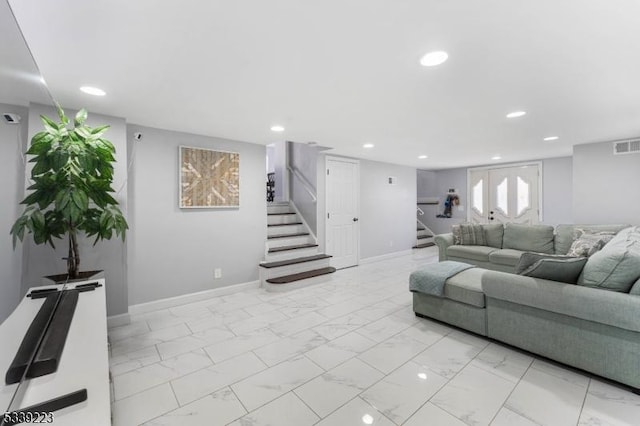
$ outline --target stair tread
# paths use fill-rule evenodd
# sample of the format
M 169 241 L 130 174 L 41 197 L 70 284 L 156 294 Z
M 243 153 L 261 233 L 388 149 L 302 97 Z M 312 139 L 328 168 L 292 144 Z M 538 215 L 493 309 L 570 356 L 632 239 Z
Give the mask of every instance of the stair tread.
M 295 245 L 278 247 L 270 248 L 267 253 L 274 253 L 284 251 L 294 250 L 298 249 L 311 248 L 318 247 L 318 244 L 303 244 L 299 245 Z
M 271 227 L 287 226 L 294 225 L 302 225 L 302 222 L 293 222 L 293 223 L 275 224 L 269 224 L 266 226 Z
M 418 238 L 416 239 L 420 239 L 431 238 L 434 236 L 432 235 L 421 235 L 416 237 Z
M 423 248 L 430 247 L 435 245 L 436 244 L 432 242 L 428 242 L 426 243 L 420 244 L 413 247 L 414 248 Z
M 288 215 L 294 215 L 297 213 L 293 212 L 282 212 L 280 213 L 267 213 L 268 216 Z
M 311 234 L 309 233 L 301 232 L 303 233 L 284 234 L 280 234 L 269 236 L 266 238 L 269 239 L 288 238 L 305 236 L 309 236 Z
M 272 284 L 285 284 L 305 279 L 328 274 L 332 273 L 336 271 L 336 269 L 332 267 L 327 267 L 323 268 L 289 275 L 270 279 L 265 281 Z
M 272 268 L 291 265 L 296 264 L 308 262 L 330 258 L 333 256 L 325 254 L 317 254 L 319 255 L 309 256 L 303 257 L 280 261 L 262 263 L 258 266 L 266 268 Z

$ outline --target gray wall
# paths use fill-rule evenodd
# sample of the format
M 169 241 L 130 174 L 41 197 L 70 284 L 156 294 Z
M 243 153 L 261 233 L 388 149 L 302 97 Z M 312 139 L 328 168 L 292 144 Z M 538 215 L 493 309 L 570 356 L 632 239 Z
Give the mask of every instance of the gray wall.
M 21 297 L 22 259 L 22 249 L 18 245 L 14 251 L 9 231 L 23 208 L 17 204 L 23 199 L 24 191 L 24 165 L 21 155 L 25 150 L 29 119 L 27 108 L 3 104 L 0 104 L 0 113 L 15 113 L 21 116 L 22 120 L 20 124 L 7 124 L 4 119 L 0 120 L 0 158 L 4 159 L 0 172 L 0 197 L 3 201 L 0 205 L 0 264 L 0 324 L 8 317 L 19 302 Z
M 126 313 L 128 309 L 127 288 L 127 267 L 126 260 L 127 244 L 118 239 L 100 242 L 94 246 L 92 239 L 81 238 L 80 243 L 81 270 L 90 270 L 103 269 L 107 280 L 106 291 L 108 315 L 113 315 Z M 30 238 L 25 240 L 23 255 L 23 268 L 22 291 L 25 292 L 31 286 L 40 285 L 42 276 L 66 272 L 66 262 L 61 259 L 67 255 L 67 240 L 54 241 L 56 245 L 56 251 L 47 245 L 36 246 Z M 89 112 L 88 125 L 95 126 L 107 124 L 111 126 L 104 136 L 114 144 L 116 151 L 116 162 L 114 166 L 114 191 L 120 191 L 113 195 L 127 218 L 127 159 L 126 124 L 124 119 L 120 118 L 96 114 Z M 57 114 L 53 107 L 35 104 L 31 104 L 29 108 L 29 139 L 43 128 L 39 116 L 44 114 L 56 120 Z M 67 115 L 71 117 L 75 116 L 75 111 L 67 110 Z
M 576 223 L 627 223 L 640 226 L 640 191 L 637 186 L 640 181 L 640 154 L 613 155 L 613 142 L 598 143 L 578 145 L 574 146 L 573 167 L 573 213 Z
M 466 221 L 467 217 L 467 168 L 458 168 L 430 172 L 418 171 L 418 193 L 420 197 L 437 197 L 441 203 L 435 208 L 429 208 L 422 220 L 435 234 L 450 232 L 451 226 Z M 563 223 L 574 223 L 571 206 L 574 190 L 572 172 L 572 165 L 576 161 L 569 157 L 560 157 L 541 160 L 543 173 L 543 224 L 555 225 Z M 432 213 L 441 214 L 444 209 L 444 202 L 449 188 L 457 188 L 460 199 L 460 206 L 452 208 L 452 218 L 436 218 Z
M 287 192 L 288 172 L 286 168 L 287 162 L 287 145 L 285 141 L 279 141 L 273 144 L 273 160 L 269 160 L 270 166 L 273 164 L 273 168 L 275 175 L 275 193 L 274 202 L 287 202 L 289 196 Z
M 135 159 L 131 168 L 129 186 L 131 231 L 128 239 L 129 283 L 129 304 L 136 304 L 251 281 L 258 280 L 258 263 L 263 260 L 266 240 L 265 146 L 138 126 L 128 125 L 129 144 L 135 144 Z M 178 149 L 180 145 L 236 152 L 240 153 L 240 207 L 236 209 L 178 209 Z M 133 142 L 132 134 L 139 131 L 143 136 L 141 141 Z M 222 268 L 222 278 L 214 279 L 214 268 Z
M 318 153 L 316 147 L 305 144 L 291 142 L 287 142 L 289 163 L 291 167 L 296 169 L 304 176 L 311 188 L 313 193 L 317 196 L 317 163 Z M 317 204 L 308 193 L 300 179 L 295 176 L 290 176 L 289 180 L 290 184 L 290 199 L 298 209 L 314 235 L 317 235 Z

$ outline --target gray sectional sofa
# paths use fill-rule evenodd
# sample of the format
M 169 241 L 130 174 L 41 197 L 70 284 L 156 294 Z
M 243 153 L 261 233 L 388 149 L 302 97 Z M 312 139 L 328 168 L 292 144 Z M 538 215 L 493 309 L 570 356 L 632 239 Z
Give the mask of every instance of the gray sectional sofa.
M 465 270 L 446 280 L 442 295 L 438 296 L 416 292 L 412 295 L 415 315 L 433 318 L 625 384 L 636 390 L 640 389 L 640 227 L 606 226 L 590 226 L 593 230 L 614 229 L 620 231 L 602 250 L 588 259 L 577 285 L 509 273 L 516 265 L 506 265 L 506 259 L 527 248 L 523 244 L 514 249 L 512 242 L 503 236 L 503 248 L 488 246 L 484 251 L 463 252 L 452 249 L 450 236 L 438 236 L 441 260 L 454 260 L 491 267 L 495 270 L 477 267 Z M 552 253 L 566 253 L 573 240 L 573 225 L 564 225 L 557 228 L 552 241 Z M 614 291 L 597 288 L 596 283 L 611 277 L 615 286 L 637 274 L 637 278 Z M 509 250 L 498 258 L 495 250 Z M 540 227 L 535 230 L 541 236 L 546 235 Z M 548 239 L 533 239 L 548 244 Z M 621 265 L 627 269 L 615 271 Z M 522 238 L 517 244 L 526 243 Z M 504 232 L 509 235 L 507 225 Z M 600 287 L 608 288 L 609 283 Z

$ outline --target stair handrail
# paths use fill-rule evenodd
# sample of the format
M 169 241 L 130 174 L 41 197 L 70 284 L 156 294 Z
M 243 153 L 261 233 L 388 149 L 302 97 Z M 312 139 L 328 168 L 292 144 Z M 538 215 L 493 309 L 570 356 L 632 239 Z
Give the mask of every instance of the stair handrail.
M 417 207 L 417 211 L 420 216 L 424 215 L 426 213 L 419 207 Z
M 311 196 L 312 202 L 316 203 L 317 199 L 315 191 L 310 183 L 299 170 L 295 167 L 287 166 L 288 171 L 294 176 L 298 178 L 302 184 L 306 192 Z

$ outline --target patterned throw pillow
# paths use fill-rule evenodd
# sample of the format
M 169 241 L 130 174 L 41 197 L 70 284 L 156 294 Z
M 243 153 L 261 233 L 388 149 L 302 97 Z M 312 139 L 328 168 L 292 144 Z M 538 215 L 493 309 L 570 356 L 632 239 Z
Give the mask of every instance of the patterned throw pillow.
M 579 238 L 585 235 L 593 236 L 597 236 L 602 239 L 605 245 L 613 239 L 617 232 L 611 231 L 593 231 L 587 230 L 580 228 L 576 228 L 574 231 L 574 241 Z
M 584 234 L 578 238 L 574 240 L 566 256 L 579 257 L 589 257 L 601 249 L 606 244 L 602 236 L 589 234 Z
M 480 224 L 461 224 L 452 226 L 452 232 L 455 245 L 488 245 L 485 237 L 484 230 Z

